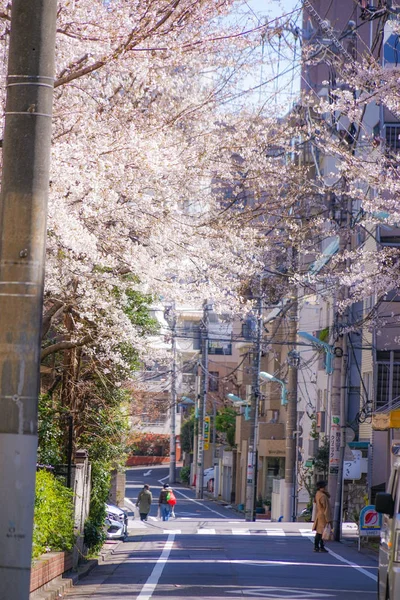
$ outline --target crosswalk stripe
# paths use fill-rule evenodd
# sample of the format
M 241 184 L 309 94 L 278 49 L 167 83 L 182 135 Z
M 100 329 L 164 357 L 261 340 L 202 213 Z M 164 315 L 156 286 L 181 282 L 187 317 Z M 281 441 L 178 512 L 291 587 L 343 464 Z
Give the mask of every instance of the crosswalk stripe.
M 167 534 L 181 534 L 182 532 L 181 530 L 177 529 L 166 529 L 162 531 L 164 532 L 162 533 Z
M 303 537 L 309 537 L 314 535 L 314 532 L 312 530 L 308 529 L 299 529 L 300 532 Z
M 212 535 L 216 534 L 216 530 L 214 529 L 209 529 L 203 528 L 205 529 L 199 529 L 197 530 L 197 534 Z
M 266 529 L 266 532 L 268 536 L 284 536 L 286 535 L 283 529 Z
M 200 529 L 184 532 L 180 529 L 163 529 L 163 534 L 170 534 L 195 533 L 201 535 L 242 535 L 246 535 L 259 536 L 266 535 L 270 537 L 298 537 L 300 536 L 309 538 L 314 536 L 314 532 L 310 529 L 300 529 L 297 531 L 285 531 L 282 529 L 275 528 L 275 529 L 270 528 L 262 529 L 229 529 L 217 530 L 214 528 L 200 528 Z M 133 530 L 141 528 L 147 529 L 146 523 L 136 520 L 128 520 L 128 529 Z

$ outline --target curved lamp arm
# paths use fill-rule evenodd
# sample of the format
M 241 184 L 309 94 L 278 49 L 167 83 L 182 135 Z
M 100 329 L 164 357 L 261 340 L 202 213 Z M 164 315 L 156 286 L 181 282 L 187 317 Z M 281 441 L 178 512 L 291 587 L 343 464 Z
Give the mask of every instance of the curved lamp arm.
M 245 406 L 245 411 L 244 415 L 246 421 L 250 419 L 250 408 L 249 403 L 245 401 L 239 397 L 231 393 L 229 393 L 225 396 L 235 404 L 239 406 Z
M 285 382 L 281 380 L 269 373 L 265 372 L 260 372 L 259 374 L 259 378 L 265 381 L 270 381 L 278 383 L 281 385 L 281 404 L 286 406 L 288 402 L 287 397 L 287 390 Z
M 326 355 L 325 366 L 326 373 L 329 375 L 333 373 L 333 347 L 325 342 L 308 333 L 309 332 L 299 331 L 298 336 L 309 341 L 313 344 L 323 349 Z

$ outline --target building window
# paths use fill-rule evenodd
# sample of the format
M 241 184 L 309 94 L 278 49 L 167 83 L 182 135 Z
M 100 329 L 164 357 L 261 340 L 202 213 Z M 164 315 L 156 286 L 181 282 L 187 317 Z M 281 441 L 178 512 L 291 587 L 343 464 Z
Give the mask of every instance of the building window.
M 209 354 L 216 355 L 231 355 L 232 353 L 232 344 L 228 342 L 209 341 L 208 344 L 208 348 Z
M 376 402 L 376 408 L 381 408 L 385 406 L 390 406 L 400 400 L 400 352 L 396 351 L 379 351 L 377 354 L 377 379 Z
M 217 371 L 209 371 L 209 391 L 212 392 L 218 392 L 219 388 L 219 372 Z
M 384 124 L 385 135 L 385 139 L 386 147 L 392 151 L 397 152 L 400 150 L 400 124 Z

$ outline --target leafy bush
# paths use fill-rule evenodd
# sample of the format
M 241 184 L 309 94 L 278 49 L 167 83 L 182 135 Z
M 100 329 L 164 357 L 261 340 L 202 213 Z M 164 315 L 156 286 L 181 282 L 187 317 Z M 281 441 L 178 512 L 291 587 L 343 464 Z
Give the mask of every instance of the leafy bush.
M 189 484 L 190 480 L 190 466 L 185 466 L 181 468 L 180 473 L 180 479 L 182 483 Z
M 60 404 L 57 399 L 53 399 L 50 395 L 45 394 L 39 396 L 38 411 L 38 462 L 47 465 L 56 465 L 63 462 L 63 445 L 65 426 L 65 418 L 62 417 L 63 413 Z
M 137 432 L 131 436 L 128 443 L 128 448 L 131 454 L 141 456 L 169 456 L 170 446 L 170 436 L 166 434 L 158 434 Z
M 36 479 L 36 490 L 34 516 L 33 543 L 33 548 L 32 557 L 34 559 L 47 551 L 68 551 L 72 549 L 75 541 L 74 530 L 74 519 L 73 496 L 72 490 L 67 488 L 55 478 L 55 476 L 47 471 L 43 470 L 37 472 Z
M 235 447 L 235 439 L 236 419 L 237 413 L 235 409 L 231 407 L 225 407 L 218 411 L 216 417 L 216 430 L 221 433 L 225 435 L 226 442 L 231 448 Z
M 101 548 L 105 540 L 104 523 L 106 514 L 105 505 L 108 499 L 111 478 L 109 465 L 98 460 L 92 463 L 92 485 L 89 517 L 85 523 L 84 534 L 84 541 L 91 554 L 97 553 Z
M 193 413 L 188 420 L 184 421 L 181 426 L 181 433 L 180 438 L 182 451 L 189 453 L 193 452 L 194 439 L 195 425 L 195 417 Z

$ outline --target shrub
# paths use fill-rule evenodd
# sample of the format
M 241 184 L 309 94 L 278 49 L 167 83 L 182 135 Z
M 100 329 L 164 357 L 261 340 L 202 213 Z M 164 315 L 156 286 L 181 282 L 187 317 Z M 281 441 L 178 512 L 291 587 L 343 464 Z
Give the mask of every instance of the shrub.
M 36 480 L 36 490 L 34 516 L 33 541 L 33 547 L 32 558 L 34 559 L 47 551 L 68 551 L 72 549 L 75 541 L 74 530 L 74 518 L 73 495 L 72 490 L 67 488 L 55 478 L 53 474 L 45 470 L 37 471 Z
M 134 455 L 145 456 L 169 456 L 170 444 L 170 436 L 167 434 L 159 434 L 138 432 L 131 435 L 128 444 L 129 451 Z
M 193 413 L 188 420 L 183 422 L 181 426 L 181 432 L 180 436 L 181 446 L 183 452 L 189 453 L 193 452 L 194 437 L 195 425 L 195 417 Z
M 105 540 L 104 524 L 106 513 L 105 504 L 107 501 L 109 493 L 111 476 L 108 464 L 100 461 L 94 461 L 92 465 L 92 485 L 89 517 L 85 523 L 84 534 L 84 541 L 91 554 L 97 553 L 101 548 Z
M 190 480 L 190 466 L 185 466 L 181 468 L 180 473 L 180 479 L 182 483 L 189 484 Z

